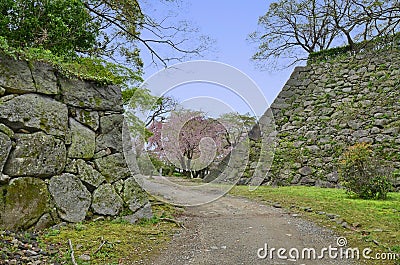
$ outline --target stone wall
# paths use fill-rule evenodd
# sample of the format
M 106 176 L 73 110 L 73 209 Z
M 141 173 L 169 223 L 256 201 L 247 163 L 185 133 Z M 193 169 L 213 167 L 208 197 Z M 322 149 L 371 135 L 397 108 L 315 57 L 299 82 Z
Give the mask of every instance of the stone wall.
M 151 216 L 151 209 L 146 195 L 135 181 L 125 162 L 122 145 L 123 107 L 119 86 L 107 85 L 99 85 L 93 82 L 63 77 L 52 66 L 39 62 L 16 61 L 0 54 L 0 211 L 0 227 L 8 229 L 26 229 L 31 227 L 42 228 L 60 221 L 79 222 L 97 215 L 114 216 L 128 214 L 127 218 L 133 221 L 139 216 Z
M 297 67 L 271 106 L 277 128 L 278 146 L 275 152 L 275 160 L 265 183 L 280 185 L 316 185 L 326 187 L 333 187 L 338 185 L 338 163 L 341 156 L 347 147 L 359 142 L 364 142 L 372 144 L 373 149 L 377 151 L 382 159 L 387 161 L 392 169 L 400 169 L 400 68 L 400 53 L 398 49 L 366 51 L 354 56 L 341 56 L 321 62 L 315 62 L 303 67 Z M 400 179 L 395 180 L 395 185 L 400 189 Z

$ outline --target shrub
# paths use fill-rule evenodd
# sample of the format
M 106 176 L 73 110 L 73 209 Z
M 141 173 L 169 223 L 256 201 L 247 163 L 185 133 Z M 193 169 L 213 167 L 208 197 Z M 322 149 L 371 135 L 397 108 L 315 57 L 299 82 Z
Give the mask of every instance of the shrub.
M 390 172 L 383 165 L 383 163 L 374 155 L 370 144 L 362 143 L 358 143 L 348 148 L 348 149 L 343 155 L 340 165 L 340 178 L 343 185 L 349 194 L 354 194 L 360 198 L 365 199 L 386 199 L 387 193 L 391 190 L 392 186 L 389 180 Z

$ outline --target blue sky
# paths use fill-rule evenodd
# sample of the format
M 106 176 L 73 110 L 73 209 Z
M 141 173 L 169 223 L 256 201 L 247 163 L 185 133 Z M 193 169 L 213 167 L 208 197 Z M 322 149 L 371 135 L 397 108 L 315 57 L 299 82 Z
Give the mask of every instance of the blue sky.
M 291 74 L 293 67 L 277 72 L 269 72 L 260 70 L 250 59 L 252 55 L 256 50 L 256 46 L 247 41 L 248 34 L 257 29 L 257 23 L 259 16 L 265 14 L 271 1 L 261 0 L 242 1 L 214 0 L 190 1 L 186 0 L 182 0 L 181 14 L 179 16 L 190 21 L 199 28 L 200 32 L 212 38 L 215 42 L 212 47 L 212 52 L 206 53 L 205 56 L 197 59 L 218 61 L 234 67 L 246 74 L 257 84 L 263 93 L 268 103 L 271 104 Z M 223 92 L 224 88 L 209 84 L 191 84 L 179 87 L 168 94 L 179 99 L 185 106 L 195 108 L 202 108 L 204 111 L 212 113 L 213 109 L 218 109 L 216 101 L 224 102 L 236 111 L 244 113 L 250 110 L 240 102 L 240 98 L 234 98 L 231 93 Z M 145 79 L 157 72 L 158 69 L 152 66 L 148 66 L 149 61 L 144 54 L 145 70 Z M 209 104 L 203 99 L 207 96 L 214 99 Z M 164 9 L 164 5 L 152 6 L 157 9 Z M 224 107 L 221 105 L 220 111 L 224 112 Z

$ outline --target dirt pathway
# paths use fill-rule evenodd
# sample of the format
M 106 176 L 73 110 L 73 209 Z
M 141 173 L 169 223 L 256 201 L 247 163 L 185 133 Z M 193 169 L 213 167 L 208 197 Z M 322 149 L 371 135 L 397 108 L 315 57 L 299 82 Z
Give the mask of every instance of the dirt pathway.
M 304 253 L 305 259 L 301 259 L 303 248 L 315 248 L 317 257 L 321 255 L 321 249 L 325 247 L 338 248 L 337 237 L 330 231 L 312 223 L 286 213 L 285 210 L 263 205 L 247 199 L 229 196 L 225 196 L 213 202 L 196 207 L 187 207 L 185 213 L 181 218 L 187 228 L 176 235 L 165 250 L 148 264 L 162 265 L 166 264 L 170 265 L 191 264 L 225 264 L 229 265 L 240 264 L 346 264 L 359 264 L 345 259 L 336 260 L 329 258 L 329 251 L 324 252 L 325 259 L 309 259 L 307 249 Z M 298 248 L 300 260 L 290 259 L 288 252 L 291 248 Z M 270 258 L 272 248 L 285 248 L 287 252 L 282 254 L 288 258 L 279 258 L 276 249 Z M 268 247 L 268 256 L 264 259 L 258 257 L 267 253 L 259 248 L 264 248 L 266 243 Z M 296 254 L 295 250 L 291 250 L 292 256 Z M 336 252 L 333 250 L 332 255 Z

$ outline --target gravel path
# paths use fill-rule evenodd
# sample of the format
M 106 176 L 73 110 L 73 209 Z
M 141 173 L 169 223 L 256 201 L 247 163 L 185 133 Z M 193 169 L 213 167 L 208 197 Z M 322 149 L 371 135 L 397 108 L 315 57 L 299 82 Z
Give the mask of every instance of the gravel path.
M 201 264 L 283 264 L 358 264 L 344 259 L 335 260 L 329 258 L 329 253 L 325 252 L 325 259 L 308 259 L 305 251 L 306 259 L 301 259 L 301 253 L 304 248 L 316 248 L 318 257 L 322 248 L 331 246 L 337 248 L 337 236 L 328 230 L 289 214 L 283 210 L 264 205 L 247 199 L 229 196 L 225 196 L 213 202 L 199 206 L 185 208 L 186 212 L 181 218 L 187 228 L 176 235 L 165 250 L 148 264 L 162 265 Z M 273 258 L 268 257 L 264 259 L 258 257 L 257 251 L 268 244 L 268 249 L 275 248 L 284 248 L 288 251 L 292 248 L 297 248 L 300 252 L 300 257 L 297 261 L 289 258 L 279 260 L 277 252 L 273 252 Z M 260 256 L 265 255 L 265 251 L 259 251 Z
M 60 265 L 56 262 L 48 262 L 51 258 L 52 255 L 58 252 L 57 248 L 53 245 L 47 245 L 46 249 L 42 249 L 38 241 L 38 234 L 30 232 L 22 232 L 0 231 L 0 265 L 17 265 L 21 264 L 34 265 L 40 265 L 44 264 L 53 265 Z

